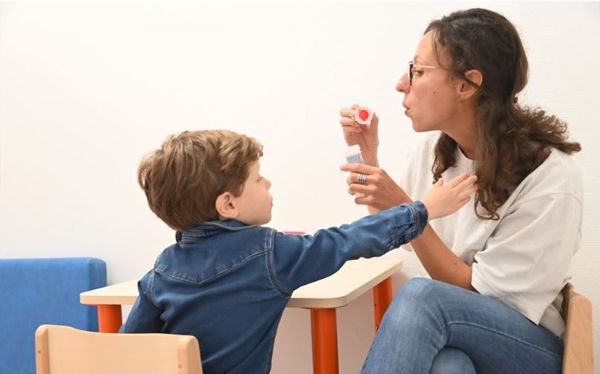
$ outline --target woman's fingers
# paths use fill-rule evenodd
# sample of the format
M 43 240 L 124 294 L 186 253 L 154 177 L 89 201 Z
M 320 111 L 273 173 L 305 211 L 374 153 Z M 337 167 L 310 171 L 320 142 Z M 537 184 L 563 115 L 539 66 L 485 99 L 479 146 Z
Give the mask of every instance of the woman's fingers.
M 356 163 L 348 163 L 340 166 L 340 170 L 342 171 L 346 171 L 355 173 L 368 174 L 366 175 L 376 174 L 380 169 L 377 167 L 369 165 Z
M 355 184 L 364 185 L 368 184 L 369 180 L 369 178 L 367 174 L 355 173 L 351 173 L 346 179 L 346 181 L 348 185 Z
M 361 133 L 362 131 L 361 125 L 360 125 L 353 120 L 345 117 L 341 117 L 343 118 L 340 118 L 340 123 L 345 131 L 348 131 L 357 133 Z
M 340 115 L 343 121 L 343 119 L 347 119 L 353 122 L 354 122 L 355 118 L 355 110 L 361 106 L 358 104 L 354 104 L 349 108 L 342 108 L 340 111 Z
M 356 108 L 342 108 L 340 111 L 340 116 L 344 117 L 348 117 L 353 118 L 354 116 L 354 109 Z
M 352 108 L 342 108 L 340 111 L 340 115 L 342 118 L 343 119 L 345 118 L 354 122 L 355 116 L 355 109 L 359 107 L 359 105 L 358 104 L 354 104 L 350 107 Z
M 359 125 L 354 121 L 356 120 L 346 117 L 341 117 L 340 120 L 340 124 L 344 127 L 352 126 L 353 127 L 357 127 L 361 125 Z
M 355 204 L 360 205 L 369 205 L 370 200 L 367 197 L 363 195 L 361 196 L 359 196 L 354 199 Z
M 340 119 L 340 123 L 345 131 L 353 133 L 361 133 L 362 130 L 359 124 L 355 122 L 354 115 L 354 110 L 346 108 L 342 108 L 340 111 L 341 118 Z
M 365 195 L 373 192 L 371 187 L 363 185 L 357 184 L 350 184 L 348 188 L 348 193 L 352 195 L 359 194 Z

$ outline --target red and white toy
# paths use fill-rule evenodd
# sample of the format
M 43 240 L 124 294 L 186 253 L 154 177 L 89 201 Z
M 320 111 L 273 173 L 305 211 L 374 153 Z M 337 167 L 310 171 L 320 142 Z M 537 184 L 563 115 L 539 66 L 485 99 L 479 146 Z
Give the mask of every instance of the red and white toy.
M 355 121 L 359 124 L 364 125 L 370 125 L 371 121 L 373 117 L 373 112 L 368 108 L 364 107 L 360 107 L 356 109 L 355 108 L 354 117 Z

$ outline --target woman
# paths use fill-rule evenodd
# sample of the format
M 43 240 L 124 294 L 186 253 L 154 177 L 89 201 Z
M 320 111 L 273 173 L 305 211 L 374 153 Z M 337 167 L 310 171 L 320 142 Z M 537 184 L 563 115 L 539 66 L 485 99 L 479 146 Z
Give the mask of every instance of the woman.
M 561 290 L 567 281 L 570 260 L 579 247 L 582 210 L 582 183 L 580 173 L 569 154 L 581 150 L 578 143 L 568 141 L 565 123 L 539 109 L 530 109 L 518 105 L 516 95 L 526 86 L 528 65 L 520 38 L 513 25 L 501 15 L 484 9 L 472 9 L 453 13 L 431 23 L 426 29 L 407 74 L 402 76 L 396 88 L 404 94 L 404 106 L 416 132 L 436 131 L 423 139 L 403 164 L 404 170 L 397 185 L 377 164 L 377 116 L 368 127 L 356 124 L 353 116 L 355 107 L 341 109 L 341 121 L 347 144 L 359 144 L 365 164 L 346 164 L 341 169 L 351 172 L 347 182 L 357 204 L 367 205 L 372 213 L 420 197 L 439 179 L 448 180 L 462 173 L 476 173 L 478 189 L 472 202 L 455 213 L 428 226 L 419 238 L 411 242 L 413 250 L 432 279 L 414 278 L 403 285 L 386 314 L 363 368 L 363 373 L 559 373 L 561 369 L 563 321 L 559 311 L 562 303 Z

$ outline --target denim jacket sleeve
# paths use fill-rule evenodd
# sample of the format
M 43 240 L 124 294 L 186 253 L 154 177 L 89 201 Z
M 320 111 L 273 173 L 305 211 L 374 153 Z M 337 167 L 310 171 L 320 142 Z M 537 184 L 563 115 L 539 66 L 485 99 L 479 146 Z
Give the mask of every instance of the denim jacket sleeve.
M 150 294 L 153 283 L 154 272 L 150 270 L 138 283 L 138 289 L 139 295 L 131 311 L 125 324 L 121 327 L 120 332 L 127 333 L 143 333 L 162 332 L 163 326 L 163 322 L 160 318 L 162 311 L 151 302 L 148 296 Z
M 364 217 L 352 223 L 332 228 L 319 230 L 313 235 L 298 236 L 286 235 L 279 233 L 275 233 L 274 246 L 270 260 L 276 286 L 284 293 L 292 293 L 296 288 L 328 276 L 334 273 L 348 260 L 363 257 L 372 257 L 379 256 L 412 240 L 422 232 L 428 220 L 428 213 L 422 202 L 416 201 L 408 204 L 403 204 L 375 214 Z

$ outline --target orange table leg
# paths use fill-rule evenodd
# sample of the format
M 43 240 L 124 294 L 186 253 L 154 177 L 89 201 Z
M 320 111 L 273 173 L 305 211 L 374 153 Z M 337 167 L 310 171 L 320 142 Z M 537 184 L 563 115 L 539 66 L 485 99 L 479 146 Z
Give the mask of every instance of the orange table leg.
M 375 323 L 376 331 L 380 325 L 386 310 L 390 304 L 392 299 L 392 284 L 391 277 L 389 277 L 383 281 L 373 288 L 374 303 Z
M 98 311 L 99 332 L 116 333 L 120 327 L 122 323 L 122 314 L 121 305 L 97 305 Z
M 311 309 L 312 338 L 313 356 L 313 374 L 337 374 L 339 370 L 338 365 L 337 332 L 336 312 L 335 309 Z

